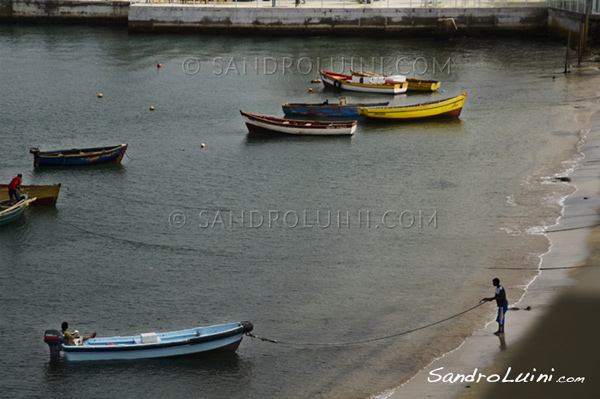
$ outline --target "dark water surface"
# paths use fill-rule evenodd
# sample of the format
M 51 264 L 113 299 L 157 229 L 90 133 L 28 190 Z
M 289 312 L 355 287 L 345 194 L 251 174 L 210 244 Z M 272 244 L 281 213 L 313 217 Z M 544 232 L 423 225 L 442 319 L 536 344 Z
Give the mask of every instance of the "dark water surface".
M 538 188 L 539 175 L 562 170 L 561 161 L 570 159 L 581 131 L 571 112 L 594 92 L 575 76 L 562 76 L 563 46 L 550 42 L 459 39 L 449 43 L 415 40 L 253 38 L 167 35 L 131 35 L 120 29 L 2 26 L 0 30 L 0 175 L 3 182 L 22 172 L 25 184 L 63 183 L 57 208 L 31 207 L 20 221 L 0 229 L 0 333 L 4 366 L 0 370 L 0 396 L 23 397 L 365 398 L 399 384 L 469 334 L 493 309 L 480 309 L 476 316 L 403 336 L 355 345 L 304 345 L 308 343 L 353 342 L 388 336 L 431 323 L 466 309 L 491 292 L 492 265 L 523 261 L 535 268 L 538 249 L 528 247 L 527 227 L 554 223 L 557 201 L 547 202 L 555 187 Z M 237 110 L 280 116 L 283 102 L 336 101 L 339 94 L 312 83 L 317 65 L 341 71 L 343 61 L 358 62 L 362 56 L 366 68 L 387 70 L 442 80 L 443 93 L 389 97 L 347 93 L 349 101 L 411 103 L 469 93 L 460 120 L 402 125 L 361 123 L 353 138 L 249 136 Z M 246 337 L 236 353 L 196 359 L 89 364 L 51 363 L 42 336 L 45 329 L 58 328 L 64 319 L 84 334 L 123 335 L 245 320 L 253 321 L 256 334 L 286 342 L 278 345 Z M 129 143 L 122 166 L 34 169 L 28 148 L 52 149 Z M 525 284 L 528 276 L 502 276 L 514 285 Z M 529 201 L 514 200 L 533 191 Z

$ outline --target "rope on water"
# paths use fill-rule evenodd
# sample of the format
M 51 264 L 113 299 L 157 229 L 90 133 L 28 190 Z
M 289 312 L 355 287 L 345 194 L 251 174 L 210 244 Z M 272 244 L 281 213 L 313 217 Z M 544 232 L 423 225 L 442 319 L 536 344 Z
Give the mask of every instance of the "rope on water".
M 595 224 L 583 226 L 568 228 L 552 230 L 548 230 L 544 232 L 546 233 L 549 233 L 560 232 L 576 230 L 582 229 L 593 228 L 600 226 L 600 223 L 595 223 Z
M 151 243 L 118 237 L 89 230 L 81 227 L 75 224 L 63 219 L 56 215 L 50 215 L 53 217 L 67 225 L 75 229 L 88 234 L 112 240 L 118 241 L 137 246 L 144 246 L 158 248 L 165 248 L 171 250 L 175 250 L 189 252 L 196 251 L 197 249 L 189 247 L 179 247 L 171 246 L 164 244 L 159 244 Z M 38 206 L 42 205 L 36 204 Z
M 261 341 L 286 345 L 305 346 L 346 346 L 355 345 L 374 342 L 392 338 L 404 335 L 428 328 L 447 321 L 462 315 L 475 309 L 484 304 L 486 302 L 483 302 L 461 312 L 435 322 L 416 328 L 385 336 L 381 337 L 357 341 L 326 343 L 296 342 L 291 342 L 278 340 L 265 337 L 258 336 L 250 332 L 246 333 L 247 336 L 254 338 L 260 339 Z
M 542 271 L 561 270 L 568 269 L 585 268 L 592 267 L 596 267 L 596 265 L 578 265 L 574 266 L 570 266 L 548 267 L 534 268 L 512 267 L 486 267 L 486 269 L 503 270 L 519 270 Z

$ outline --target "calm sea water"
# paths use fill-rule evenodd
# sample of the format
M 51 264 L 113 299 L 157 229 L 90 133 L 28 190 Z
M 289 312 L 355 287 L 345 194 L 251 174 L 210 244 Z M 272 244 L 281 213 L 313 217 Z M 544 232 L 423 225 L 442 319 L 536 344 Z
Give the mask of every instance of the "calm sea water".
M 585 123 L 572 113 L 595 95 L 582 78 L 562 75 L 564 47 L 554 42 L 459 39 L 447 44 L 425 40 L 399 40 L 131 35 L 120 29 L 2 26 L 0 30 L 0 177 L 5 181 L 22 172 L 25 184 L 63 184 L 56 208 L 31 207 L 20 221 L 0 229 L 0 338 L 5 366 L 0 370 L 0 397 L 118 397 L 287 398 L 364 398 L 400 384 L 431 360 L 453 347 L 490 317 L 491 308 L 482 308 L 462 318 L 411 334 L 354 345 L 305 345 L 364 341 L 392 335 L 440 320 L 469 308 L 491 292 L 492 267 L 520 264 L 535 269 L 544 239 L 527 233 L 529 227 L 554 223 L 562 193 L 560 186 L 540 184 L 540 177 L 564 171 Z M 312 83 L 318 65 L 333 70 L 360 66 L 361 58 L 364 68 L 441 79 L 444 93 L 390 97 L 345 93 L 351 101 L 411 103 L 469 93 L 460 120 L 401 125 L 362 123 L 352 139 L 249 136 L 237 110 L 281 116 L 282 102 L 336 101 L 339 94 Z M 246 337 L 236 353 L 196 359 L 92 364 L 51 363 L 42 336 L 45 329 L 58 328 L 64 319 L 84 334 L 123 335 L 245 320 L 253 321 L 256 334 L 286 342 L 278 345 Z M 122 165 L 71 169 L 34 169 L 28 148 L 52 149 L 118 144 L 130 144 Z M 501 276 L 514 300 L 533 273 L 503 271 Z

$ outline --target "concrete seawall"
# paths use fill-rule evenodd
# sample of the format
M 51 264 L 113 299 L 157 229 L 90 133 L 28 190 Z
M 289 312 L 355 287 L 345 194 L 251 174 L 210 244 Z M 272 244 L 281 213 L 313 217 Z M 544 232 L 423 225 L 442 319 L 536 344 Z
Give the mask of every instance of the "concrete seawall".
M 384 34 L 398 36 L 430 36 L 439 18 L 453 18 L 460 33 L 484 35 L 491 33 L 505 34 L 530 32 L 543 33 L 547 32 L 548 9 L 544 7 L 486 8 L 405 8 L 401 9 L 369 8 L 345 8 L 331 9 L 309 8 L 257 8 L 247 7 L 227 8 L 199 7 L 191 5 L 159 5 L 131 4 L 129 16 L 129 28 L 133 31 L 180 31 L 268 33 L 276 31 L 280 34 L 307 35 L 322 34 Z
M 130 1 L 114 0 L 0 0 L 0 22 L 7 23 L 53 23 L 62 24 L 75 23 L 120 25 L 127 26 Z
M 321 34 L 396 36 L 431 36 L 439 18 L 452 18 L 458 28 L 457 35 L 544 35 L 567 36 L 570 31 L 576 41 L 583 17 L 581 13 L 560 10 L 546 7 L 456 8 L 390 8 L 353 6 L 344 8 L 266 7 L 221 5 L 137 3 L 121 0 L 0 0 L 0 23 L 13 23 L 104 24 L 128 26 L 131 32 L 188 32 L 254 34 L 287 34 L 296 36 Z M 597 40 L 600 36 L 600 20 L 595 16 L 590 19 L 590 35 Z

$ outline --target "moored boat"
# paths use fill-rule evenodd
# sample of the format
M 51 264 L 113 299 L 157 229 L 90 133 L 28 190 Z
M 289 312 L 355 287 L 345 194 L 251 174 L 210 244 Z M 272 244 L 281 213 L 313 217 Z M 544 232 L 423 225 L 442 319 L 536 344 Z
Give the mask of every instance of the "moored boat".
M 124 155 L 127 148 L 127 144 L 122 144 L 118 145 L 103 147 L 79 148 L 64 150 L 41 151 L 37 148 L 31 148 L 29 152 L 34 155 L 34 166 L 76 166 L 102 164 L 120 163 Z
M 331 121 L 297 120 L 279 118 L 249 113 L 240 110 L 243 119 L 250 133 L 279 133 L 295 135 L 318 135 L 325 136 L 348 135 L 354 134 L 357 125 L 357 121 L 339 121 L 335 122 Z
M 428 80 L 413 78 L 407 78 L 408 86 L 408 91 L 429 92 L 433 92 L 439 89 L 441 85 L 441 82 L 436 80 Z
M 414 78 L 404 78 L 408 84 L 407 91 L 428 92 L 432 92 L 438 90 L 442 82 L 435 80 L 429 80 Z M 362 72 L 351 70 L 352 76 L 377 77 L 385 79 L 399 79 L 399 75 L 397 76 L 391 76 L 373 73 L 374 72 Z
M 29 197 L 37 197 L 36 204 L 41 205 L 45 205 L 52 206 L 56 205 L 57 199 L 61 188 L 61 184 L 56 184 L 52 185 L 21 185 L 21 192 L 27 193 Z M 8 185 L 4 184 L 0 184 L 0 202 L 9 198 L 8 191 Z
M 421 103 L 412 105 L 400 106 L 379 107 L 365 108 L 358 108 L 359 114 L 366 118 L 390 120 L 403 121 L 421 120 L 431 118 L 459 118 L 466 96 L 464 92 L 462 95 L 446 99 Z
M 36 198 L 29 199 L 28 194 L 24 194 L 21 200 L 15 203 L 14 201 L 9 199 L 0 202 L 0 226 L 8 224 L 17 220 L 21 216 L 28 205 L 36 200 Z
M 381 75 L 373 76 L 367 76 L 363 74 L 359 74 L 347 75 L 323 70 L 319 70 L 322 77 L 322 81 L 325 87 L 368 93 L 393 94 L 399 94 L 406 93 L 408 86 L 405 77 L 400 75 L 394 76 L 385 76 Z
M 287 103 L 282 105 L 282 108 L 285 115 L 298 116 L 305 116 L 324 117 L 328 116 L 341 117 L 354 117 L 358 116 L 357 108 L 360 107 L 387 106 L 390 102 L 366 103 L 348 103 L 340 98 L 340 103 L 330 103 L 326 101 L 322 103 Z
M 130 336 L 118 336 L 88 339 L 75 345 L 66 345 L 64 335 L 61 330 L 45 330 L 44 340 L 50 347 L 51 357 L 58 358 L 63 354 L 65 359 L 69 361 L 127 360 L 188 356 L 195 356 L 215 352 L 235 351 L 241 342 L 244 334 L 249 333 L 253 328 L 252 323 L 248 322 L 235 323 L 216 325 L 162 333 L 153 332 Z

